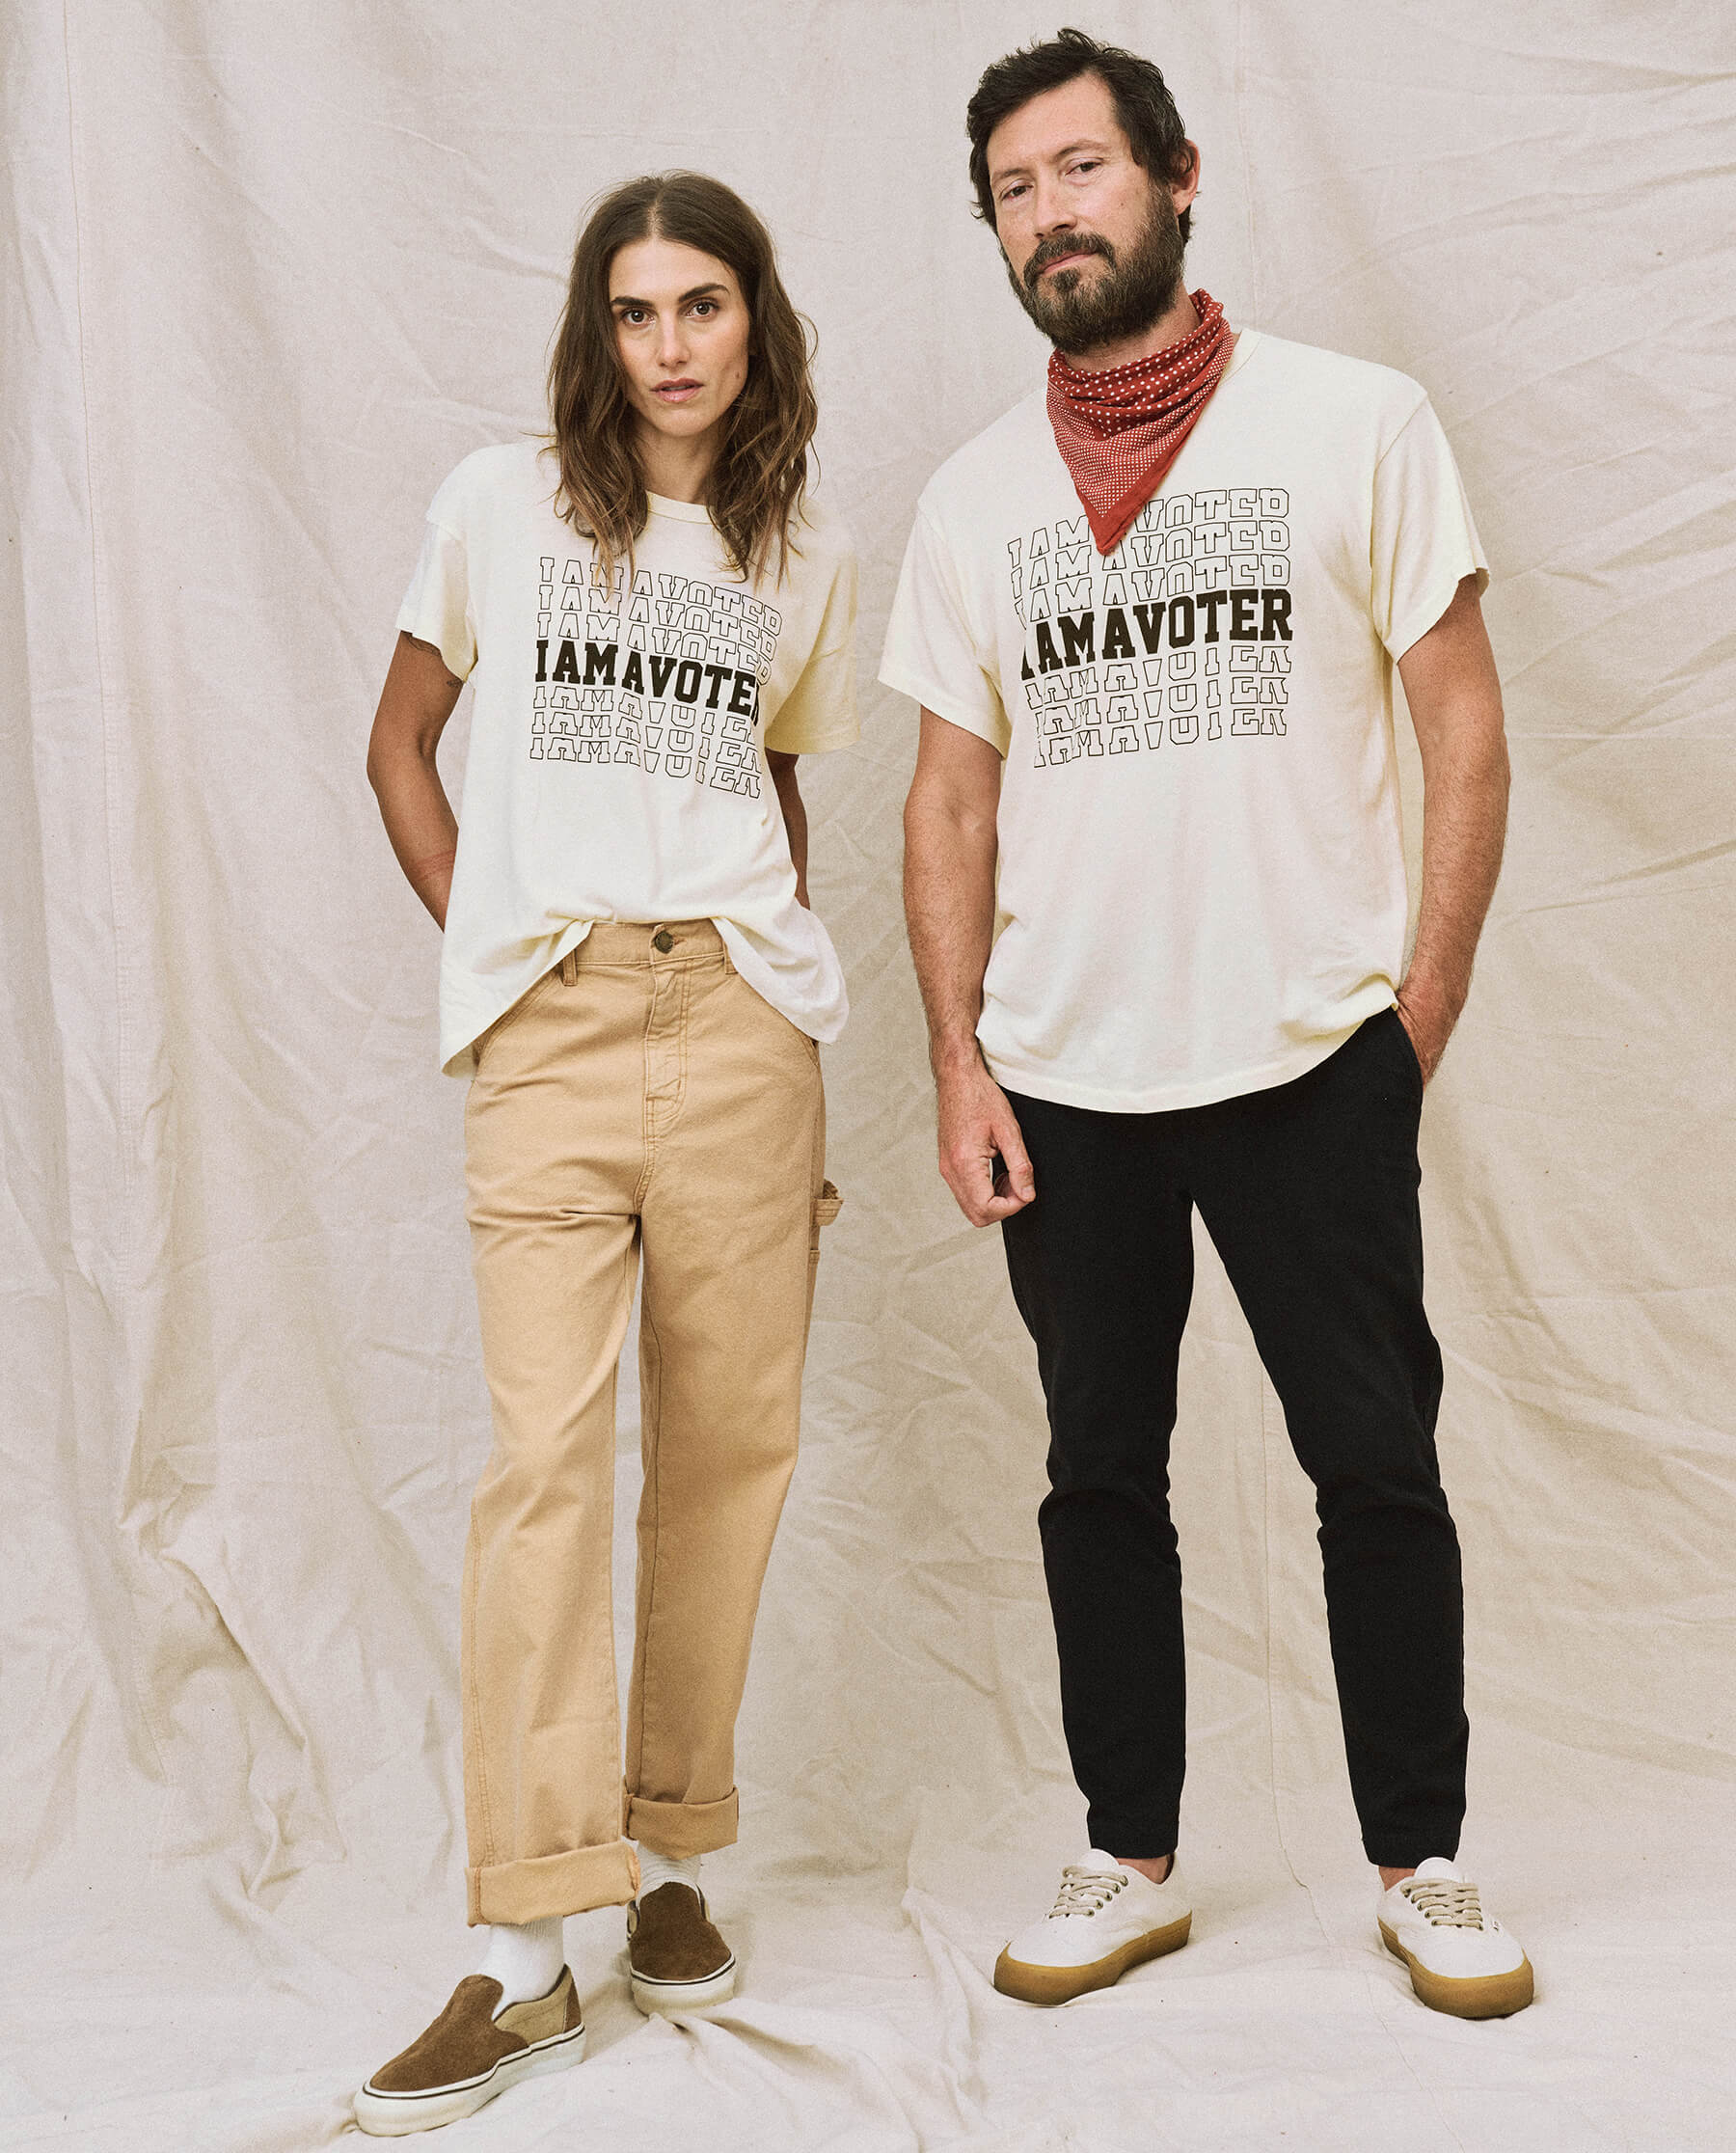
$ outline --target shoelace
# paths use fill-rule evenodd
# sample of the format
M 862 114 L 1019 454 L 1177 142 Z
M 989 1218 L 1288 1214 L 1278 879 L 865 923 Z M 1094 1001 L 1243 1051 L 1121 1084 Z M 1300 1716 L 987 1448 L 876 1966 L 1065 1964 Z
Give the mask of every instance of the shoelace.
M 1477 1885 L 1472 1882 L 1443 1879 L 1419 1880 L 1411 1877 L 1400 1885 L 1401 1893 L 1432 1926 L 1481 1930 L 1485 1926 Z
M 1115 1876 L 1074 1866 L 1064 1867 L 1062 1885 L 1049 1918 L 1096 1915 L 1125 1886 L 1126 1873 Z

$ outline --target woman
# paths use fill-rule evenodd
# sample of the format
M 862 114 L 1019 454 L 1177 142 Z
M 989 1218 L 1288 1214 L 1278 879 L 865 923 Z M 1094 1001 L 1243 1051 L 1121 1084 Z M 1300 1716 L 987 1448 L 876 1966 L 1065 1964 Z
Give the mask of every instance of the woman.
M 854 740 L 854 565 L 846 538 L 803 504 L 815 409 L 805 340 L 760 221 L 721 183 L 681 173 L 632 180 L 602 201 L 580 235 L 550 376 L 551 440 L 474 452 L 436 495 L 374 726 L 367 766 L 397 859 L 443 932 L 442 1065 L 472 1079 L 466 1113 L 469 1215 L 496 1442 L 474 1503 L 463 1589 L 463 1710 L 470 1922 L 487 1926 L 485 1955 L 431 2027 L 358 2093 L 362 2128 L 393 2136 L 466 2115 L 521 2078 L 579 2060 L 583 2028 L 560 1928 L 564 1915 L 627 1902 L 632 1992 L 643 2010 L 690 2008 L 731 1994 L 736 1965 L 698 1890 L 700 1856 L 737 1838 L 732 1739 L 764 1568 L 792 1468 L 819 1227 L 839 1202 L 825 1181 L 819 1044 L 836 1038 L 848 1014 L 840 965 L 805 896 L 806 832 L 796 758 Z M 615 1688 L 610 1579 L 615 1369 L 640 1263 L 644 1485 L 624 1772 Z M 465 678 L 476 683 L 460 831 L 436 774 L 435 748 Z

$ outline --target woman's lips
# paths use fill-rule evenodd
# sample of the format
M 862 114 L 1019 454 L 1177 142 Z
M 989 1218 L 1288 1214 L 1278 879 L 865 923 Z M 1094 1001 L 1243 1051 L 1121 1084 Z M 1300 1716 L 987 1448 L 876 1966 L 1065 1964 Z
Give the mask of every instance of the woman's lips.
M 684 402 L 700 393 L 701 385 L 693 380 L 684 380 L 659 385 L 653 393 L 663 401 L 674 403 Z

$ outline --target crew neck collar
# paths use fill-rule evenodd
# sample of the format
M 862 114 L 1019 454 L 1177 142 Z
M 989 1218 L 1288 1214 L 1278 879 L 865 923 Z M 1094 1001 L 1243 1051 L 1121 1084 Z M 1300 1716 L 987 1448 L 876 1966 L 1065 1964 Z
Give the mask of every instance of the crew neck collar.
M 678 501 L 647 490 L 647 502 L 650 514 L 665 516 L 675 520 L 696 524 L 708 524 L 712 521 L 709 509 L 704 504 Z
M 1262 340 L 1261 332 L 1251 328 L 1237 331 L 1235 345 L 1229 364 L 1225 370 L 1224 380 L 1228 381 L 1247 364 Z

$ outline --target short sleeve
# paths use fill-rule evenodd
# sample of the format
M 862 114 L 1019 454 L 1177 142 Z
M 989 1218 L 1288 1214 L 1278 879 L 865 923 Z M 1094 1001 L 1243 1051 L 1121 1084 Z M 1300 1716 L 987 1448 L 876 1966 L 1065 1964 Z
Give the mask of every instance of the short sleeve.
M 845 553 L 837 560 L 812 656 L 767 728 L 763 743 L 768 750 L 789 754 L 819 753 L 850 746 L 858 736 L 854 655 L 857 574 L 854 553 Z
M 397 619 L 398 630 L 437 648 L 450 674 L 463 681 L 476 663 L 477 645 L 465 544 L 461 536 L 439 516 L 450 483 L 437 498 L 424 527 L 421 553 Z
M 1004 757 L 1011 742 L 1011 730 L 993 671 L 995 650 L 984 650 L 972 629 L 953 552 L 920 505 L 906 552 L 888 624 L 879 678 L 884 685 L 909 696 L 948 722 L 990 742 Z
M 1392 443 L 1376 466 L 1371 525 L 1371 611 L 1374 626 L 1395 661 L 1441 620 L 1464 577 L 1477 575 L 1479 592 L 1488 583 L 1486 563 L 1451 448 L 1431 405 L 1424 398 Z

